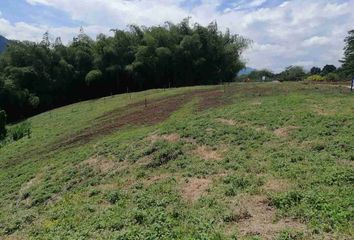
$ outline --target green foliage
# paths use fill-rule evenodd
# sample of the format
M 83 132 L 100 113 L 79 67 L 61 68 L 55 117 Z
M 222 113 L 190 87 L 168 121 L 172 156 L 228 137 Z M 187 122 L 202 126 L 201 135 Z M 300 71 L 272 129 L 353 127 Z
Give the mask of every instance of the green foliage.
M 321 73 L 323 74 L 321 75 L 327 75 L 327 74 L 335 72 L 337 68 L 333 65 L 325 65 L 323 68 Z
M 146 97 L 156 100 L 158 104 L 179 95 L 191 95 L 193 91 L 220 90 L 220 86 L 184 88 L 157 89 L 131 94 L 131 98 L 126 94 L 82 102 L 37 115 L 30 119 L 32 124 L 32 138 L 10 143 L 0 148 L 0 238 L 18 237 L 25 239 L 241 239 L 263 239 L 263 233 L 245 237 L 239 229 L 240 223 L 256 220 L 258 209 L 263 214 L 275 214 L 276 219 L 262 220 L 261 224 L 275 229 L 274 239 L 322 239 L 328 236 L 343 239 L 353 239 L 353 159 L 353 96 L 346 89 L 325 85 L 304 84 L 300 82 L 285 82 L 281 84 L 268 83 L 260 84 L 230 84 L 222 96 L 228 104 L 201 111 L 199 107 L 203 102 L 198 96 L 173 113 L 166 121 L 153 125 L 125 125 L 115 131 L 101 132 L 97 137 L 71 145 L 58 145 L 61 141 L 93 132 L 98 121 L 113 125 L 117 119 L 144 108 L 141 104 Z M 149 163 L 156 163 L 155 167 L 149 167 Z M 254 203 L 256 214 L 251 211 Z M 19 123 L 8 127 L 16 127 Z
M 6 121 L 7 115 L 6 117 L 6 112 L 2 110 L 0 110 L 0 140 L 4 139 L 6 135 Z
M 87 74 L 85 78 L 85 81 L 87 85 L 93 85 L 97 84 L 102 80 L 102 76 L 103 76 L 101 71 L 99 70 L 92 70 L 88 73 Z
M 112 204 L 114 204 L 118 202 L 121 198 L 121 193 L 118 191 L 111 191 L 113 192 L 109 192 L 107 195 L 107 197 L 106 197 L 108 202 Z
M 305 77 L 305 73 L 303 68 L 299 66 L 289 66 L 281 73 L 280 74 L 280 79 L 284 81 L 301 81 Z
M 326 78 L 320 75 L 312 75 L 308 77 L 305 79 L 308 81 L 326 81 Z
M 158 167 L 167 163 L 171 161 L 175 160 L 183 154 L 181 147 L 181 145 L 177 143 L 170 143 L 166 141 L 156 141 L 158 142 L 154 143 L 147 154 L 152 154 L 153 159 L 152 159 L 151 163 L 149 163 L 148 167 Z
M 262 81 L 262 77 L 266 77 L 266 80 L 272 80 L 272 79 L 275 75 L 274 73 L 269 70 L 265 69 L 261 70 L 256 70 L 251 72 L 248 76 L 252 81 Z
M 282 232 L 277 236 L 276 240 L 300 240 L 305 239 L 304 235 L 303 233 L 295 232 L 290 230 L 286 230 Z
M 320 75 L 322 70 L 320 69 L 322 68 L 316 67 L 312 67 L 310 71 L 311 75 Z
M 354 74 L 354 30 L 352 30 L 348 32 L 348 36 L 345 38 L 344 57 L 341 61 L 343 64 L 343 70 L 345 73 L 345 74 L 350 76 L 351 78 Z
M 9 121 L 17 120 L 59 106 L 84 99 L 95 98 L 128 91 L 140 91 L 145 89 L 219 83 L 220 81 L 229 82 L 233 80 L 236 73 L 245 66 L 240 56 L 248 46 L 250 41 L 238 35 L 232 35 L 228 30 L 224 33 L 219 30 L 216 23 L 211 23 L 205 27 L 198 24 L 190 25 L 188 18 L 178 24 L 167 23 L 162 26 L 142 27 L 132 26 L 127 30 L 113 30 L 114 36 L 107 36 L 100 34 L 95 41 L 85 34 L 83 28 L 68 46 L 62 44 L 59 37 L 51 44 L 47 31 L 40 43 L 14 41 L 0 57 L 0 86 L 4 85 L 4 90 L 0 90 L 0 108 L 7 112 Z
M 27 121 L 24 122 L 11 128 L 9 132 L 9 134 L 14 141 L 20 140 L 21 139 L 27 136 L 29 139 L 31 136 L 31 132 L 32 134 L 31 127 L 31 123 Z
M 326 75 L 325 76 L 325 80 L 328 81 L 340 81 L 340 78 L 338 74 L 333 72 L 331 72 Z

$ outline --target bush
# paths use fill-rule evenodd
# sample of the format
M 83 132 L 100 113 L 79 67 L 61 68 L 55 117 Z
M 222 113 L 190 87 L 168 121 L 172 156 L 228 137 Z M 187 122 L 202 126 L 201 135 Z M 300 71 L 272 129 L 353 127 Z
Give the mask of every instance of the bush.
M 325 77 L 326 80 L 329 81 L 339 81 L 340 79 L 339 75 L 335 73 L 331 72 L 332 73 L 328 73 Z
M 120 199 L 121 198 L 120 194 L 121 196 L 120 192 L 116 191 L 111 191 L 113 192 L 108 193 L 106 199 L 107 197 L 107 201 L 112 204 L 113 204 L 117 203 Z
M 284 71 L 279 74 L 281 79 L 284 81 L 300 81 L 304 79 L 305 75 L 304 69 L 302 67 L 298 66 L 289 66 L 291 67 L 287 67 Z
M 26 136 L 29 138 L 31 137 L 31 123 L 29 122 L 24 122 L 14 127 L 10 130 L 10 134 L 13 140 L 16 141 L 21 139 Z
M 325 81 L 326 79 L 326 78 L 320 75 L 312 75 L 308 77 L 305 79 L 308 81 Z
M 92 70 L 86 75 L 85 80 L 86 84 L 89 86 L 100 82 L 102 78 L 102 72 L 99 70 Z
M 5 138 L 6 134 L 6 119 L 7 117 L 5 111 L 1 110 L 0 113 L 0 140 Z
M 147 166 L 152 167 L 158 167 L 167 163 L 172 160 L 176 160 L 179 156 L 183 155 L 183 153 L 181 149 L 181 145 L 177 143 L 171 143 L 164 141 L 157 141 L 152 147 L 148 153 L 149 155 L 149 153 L 153 154 L 153 158 L 152 162 Z

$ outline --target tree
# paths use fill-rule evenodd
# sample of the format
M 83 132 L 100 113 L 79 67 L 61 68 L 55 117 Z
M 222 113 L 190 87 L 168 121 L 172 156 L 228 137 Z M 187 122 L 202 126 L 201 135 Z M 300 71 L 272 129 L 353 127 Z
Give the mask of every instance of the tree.
M 326 75 L 330 73 L 334 73 L 332 72 L 336 71 L 336 67 L 333 65 L 325 65 L 322 70 L 322 75 Z
M 317 75 L 321 74 L 321 68 L 317 67 L 312 67 L 310 71 L 311 75 Z
M 99 83 L 102 79 L 102 72 L 99 70 L 91 70 L 86 76 L 85 78 L 86 84 L 90 86 L 91 85 L 95 85 Z
M 274 77 L 274 73 L 269 70 L 265 69 L 261 69 L 263 70 L 255 70 L 251 72 L 248 76 L 248 77 L 254 81 L 261 81 L 263 76 L 264 76 L 269 79 Z
M 204 84 L 212 84 L 233 81 L 236 73 L 245 66 L 241 56 L 251 41 L 240 36 L 233 34 L 228 30 L 224 32 L 220 31 L 216 22 L 212 22 L 207 27 L 199 24 L 191 24 L 189 17 L 178 24 L 167 23 L 161 26 L 143 27 L 132 25 L 126 30 L 112 30 L 114 36 L 98 35 L 96 40 L 91 39 L 81 27 L 78 34 L 68 45 L 64 45 L 59 36 L 51 43 L 48 31 L 43 35 L 43 39 L 40 43 L 25 41 L 14 41 L 0 57 L 0 108 L 6 111 L 8 121 L 18 120 L 43 111 L 77 101 L 128 91 L 132 91 L 171 86 L 182 86 Z
M 353 76 L 354 74 L 354 30 L 352 30 L 348 32 L 348 36 L 345 38 L 344 43 L 345 41 L 344 54 L 344 58 L 339 62 L 342 62 L 343 66 L 342 64 L 343 71 L 346 75 L 351 76 Z
M 303 68 L 299 66 L 290 66 L 286 68 L 285 71 L 281 72 L 280 75 L 281 80 L 286 81 L 299 81 L 301 80 L 305 77 L 305 73 Z
M 6 133 L 6 115 L 5 111 L 1 110 L 0 111 L 0 139 L 1 141 L 4 137 L 5 139 Z

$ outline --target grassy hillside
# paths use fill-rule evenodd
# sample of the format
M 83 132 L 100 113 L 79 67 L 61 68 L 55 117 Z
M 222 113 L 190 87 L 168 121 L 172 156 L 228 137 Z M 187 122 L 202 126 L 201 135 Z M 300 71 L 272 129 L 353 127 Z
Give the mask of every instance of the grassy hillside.
M 263 84 L 235 84 L 227 86 L 198 87 L 148 91 L 139 93 L 119 95 L 75 104 L 38 115 L 28 120 L 32 123 L 32 136 L 8 144 L 0 149 L 0 239 L 325 239 L 353 239 L 354 191 L 354 96 L 344 87 L 306 85 L 301 83 Z

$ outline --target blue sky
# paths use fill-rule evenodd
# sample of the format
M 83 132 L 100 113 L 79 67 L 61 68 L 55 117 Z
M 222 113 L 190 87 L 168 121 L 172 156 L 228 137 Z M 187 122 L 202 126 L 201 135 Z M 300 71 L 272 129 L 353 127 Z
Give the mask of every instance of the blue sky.
M 290 65 L 301 65 L 307 68 L 329 64 L 339 65 L 338 60 L 342 57 L 343 40 L 349 30 L 354 28 L 354 0 L 201 0 L 74 0 L 0 0 L 0 34 L 11 39 L 39 41 L 45 31 L 49 31 L 52 37 L 61 36 L 66 44 L 78 33 L 80 26 L 84 27 L 86 33 L 94 38 L 99 33 L 109 34 L 109 30 L 113 28 L 124 28 L 131 23 L 148 26 L 161 23 L 167 21 L 178 22 L 189 15 L 195 21 L 204 25 L 216 20 L 221 29 L 229 28 L 232 32 L 240 34 L 253 40 L 252 47 L 243 54 L 244 59 L 249 67 L 264 68 L 279 71 Z

